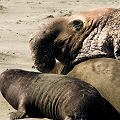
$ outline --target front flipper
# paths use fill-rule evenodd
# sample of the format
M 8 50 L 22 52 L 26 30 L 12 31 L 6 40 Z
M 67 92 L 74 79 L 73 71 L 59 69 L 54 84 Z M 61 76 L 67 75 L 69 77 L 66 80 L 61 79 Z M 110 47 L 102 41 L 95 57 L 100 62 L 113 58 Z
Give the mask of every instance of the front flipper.
M 19 101 L 19 104 L 17 112 L 13 112 L 10 116 L 10 120 L 20 119 L 21 118 L 25 117 L 26 113 L 26 101 L 24 97 Z
M 18 110 L 17 112 L 13 112 L 10 116 L 10 120 L 20 119 L 21 118 L 25 117 L 26 113 L 25 111 Z

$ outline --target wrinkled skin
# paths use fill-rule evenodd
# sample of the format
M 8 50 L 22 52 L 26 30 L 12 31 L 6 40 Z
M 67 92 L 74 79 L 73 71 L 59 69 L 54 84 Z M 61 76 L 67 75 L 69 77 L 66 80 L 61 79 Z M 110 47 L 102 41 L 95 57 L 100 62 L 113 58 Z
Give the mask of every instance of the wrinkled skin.
M 59 62 L 57 62 L 54 69 L 50 72 L 52 73 L 63 74 L 73 77 L 78 78 L 85 81 L 85 82 L 89 83 L 97 89 L 105 100 L 107 108 L 107 117 L 111 120 L 115 119 L 116 120 L 119 118 L 120 120 L 120 61 L 116 59 L 110 58 L 94 58 L 96 59 L 91 59 L 78 64 L 78 65 L 74 66 L 76 67 L 70 68 L 65 67 Z
M 63 120 L 106 120 L 106 108 L 103 100 L 101 96 L 97 90 L 89 84 L 79 79 L 70 77 L 69 76 L 54 74 L 44 74 L 36 72 L 30 72 L 22 70 L 16 69 L 12 69 L 6 71 L 2 73 L 0 77 L 1 83 L 1 92 L 5 99 L 16 109 L 17 109 L 17 112 L 12 113 L 10 117 L 11 120 L 18 119 L 25 117 L 26 114 L 30 115 L 36 113 L 41 116 L 53 119 Z
M 55 63 L 55 59 L 56 59 L 61 62 L 64 66 L 68 67 L 72 67 L 81 62 L 92 58 L 105 57 L 110 57 L 118 59 L 120 59 L 120 10 L 116 9 L 105 8 L 101 8 L 99 9 L 91 10 L 83 12 L 64 18 L 53 18 L 47 19 L 40 23 L 40 24 L 37 30 L 32 34 L 29 42 L 31 51 L 32 59 L 34 63 L 34 65 L 37 69 L 38 70 L 42 72 L 49 72 L 54 69 Z

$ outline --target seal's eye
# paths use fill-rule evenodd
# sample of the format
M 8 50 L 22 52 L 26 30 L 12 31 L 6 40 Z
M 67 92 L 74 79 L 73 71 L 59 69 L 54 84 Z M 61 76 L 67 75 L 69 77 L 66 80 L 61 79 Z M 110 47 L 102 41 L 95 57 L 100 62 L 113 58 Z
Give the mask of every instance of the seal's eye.
M 74 25 L 76 25 L 80 24 L 80 22 L 76 20 L 72 23 L 74 23 Z
M 83 21 L 82 21 L 78 19 L 71 21 L 69 24 L 72 29 L 78 31 L 82 29 L 84 25 Z

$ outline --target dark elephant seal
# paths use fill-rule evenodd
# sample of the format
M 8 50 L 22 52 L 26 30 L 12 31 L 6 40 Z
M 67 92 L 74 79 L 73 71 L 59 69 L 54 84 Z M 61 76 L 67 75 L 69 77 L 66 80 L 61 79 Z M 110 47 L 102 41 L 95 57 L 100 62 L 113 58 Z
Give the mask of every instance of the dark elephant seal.
M 45 21 L 41 22 L 37 30 L 32 34 L 29 42 L 31 51 L 32 59 L 36 68 L 37 69 L 42 72 L 49 72 L 54 68 L 55 64 L 55 58 L 62 63 L 65 67 L 70 67 L 74 66 L 79 63 L 92 58 L 106 57 L 110 57 L 115 58 L 120 60 L 120 10 L 118 9 L 106 8 L 98 8 L 100 9 L 91 10 L 78 13 L 69 17 L 54 18 L 43 20 Z
M 22 118 L 27 114 L 33 113 L 37 110 L 38 113 L 43 117 L 52 118 L 50 119 L 79 120 L 105 120 L 106 112 L 106 110 L 104 102 L 101 96 L 97 90 L 89 84 L 76 78 L 69 77 L 69 76 L 54 74 L 45 74 L 34 72 L 30 72 L 22 70 L 16 69 L 12 69 L 6 71 L 2 73 L 0 77 L 1 81 L 1 92 L 4 97 L 17 111 L 12 114 L 11 114 L 10 118 L 11 120 L 15 119 Z

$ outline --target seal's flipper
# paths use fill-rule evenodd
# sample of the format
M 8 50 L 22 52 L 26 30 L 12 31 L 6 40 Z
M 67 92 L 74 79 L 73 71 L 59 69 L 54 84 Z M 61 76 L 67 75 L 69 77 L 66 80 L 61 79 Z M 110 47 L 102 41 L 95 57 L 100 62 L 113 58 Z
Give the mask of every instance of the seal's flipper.
M 24 99 L 21 99 L 20 104 L 19 104 L 17 112 L 13 112 L 10 116 L 10 120 L 19 119 L 25 117 L 26 113 L 26 103 Z
M 17 112 L 13 112 L 10 116 L 10 120 L 18 119 L 23 118 L 26 114 L 25 113 L 27 112 L 19 110 Z

